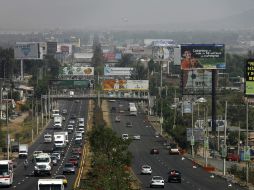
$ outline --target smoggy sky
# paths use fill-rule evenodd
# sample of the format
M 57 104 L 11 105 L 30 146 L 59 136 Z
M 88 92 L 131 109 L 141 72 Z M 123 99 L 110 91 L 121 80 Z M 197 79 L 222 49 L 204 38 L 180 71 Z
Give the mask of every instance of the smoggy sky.
M 175 23 L 179 24 L 210 20 L 236 15 L 240 13 L 254 8 L 254 0 L 0 0 L 0 29 L 24 30 L 39 29 L 53 29 L 57 28 L 64 29 L 98 29 L 103 28 L 107 29 L 114 28 L 128 28 L 128 26 L 154 25 Z

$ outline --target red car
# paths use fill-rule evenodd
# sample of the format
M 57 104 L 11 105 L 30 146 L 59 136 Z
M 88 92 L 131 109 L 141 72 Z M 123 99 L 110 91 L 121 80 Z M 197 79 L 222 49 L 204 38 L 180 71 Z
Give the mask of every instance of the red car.
M 76 147 L 72 149 L 72 153 L 78 153 L 80 156 L 82 153 L 82 149 L 78 147 Z
M 78 167 L 78 159 L 76 157 L 72 157 L 69 159 L 69 163 L 72 163 L 73 165 Z
M 237 163 L 240 159 L 239 155 L 235 153 L 228 153 L 226 159 L 228 161 L 237 161 Z

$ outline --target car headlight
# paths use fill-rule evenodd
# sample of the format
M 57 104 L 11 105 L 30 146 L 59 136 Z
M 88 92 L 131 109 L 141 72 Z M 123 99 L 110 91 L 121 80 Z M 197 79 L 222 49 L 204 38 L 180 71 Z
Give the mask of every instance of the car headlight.
M 37 170 L 38 170 L 38 166 L 34 166 L 34 169 Z

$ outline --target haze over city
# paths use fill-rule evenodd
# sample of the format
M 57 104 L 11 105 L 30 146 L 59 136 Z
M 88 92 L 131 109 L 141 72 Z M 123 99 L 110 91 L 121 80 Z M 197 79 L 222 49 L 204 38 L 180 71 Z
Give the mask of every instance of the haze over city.
M 222 29 L 225 23 L 228 24 L 227 28 L 231 28 L 240 23 L 242 19 L 248 20 L 254 7 L 254 0 L 196 0 L 192 1 L 184 0 L 125 0 L 62 0 L 11 0 L 2 0 L 0 3 L 0 30 L 9 31 L 34 31 L 59 28 L 60 29 L 81 29 L 85 30 L 94 29 L 129 29 L 134 30 L 138 29 L 163 30 L 180 30 L 214 28 Z M 248 21 L 245 27 L 251 27 Z

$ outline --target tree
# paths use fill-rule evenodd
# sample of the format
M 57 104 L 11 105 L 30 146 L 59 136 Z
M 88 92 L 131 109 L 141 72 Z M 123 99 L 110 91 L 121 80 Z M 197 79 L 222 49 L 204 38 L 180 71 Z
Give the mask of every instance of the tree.
M 138 62 L 135 68 L 134 66 L 133 72 L 132 70 L 131 77 L 129 77 L 133 80 L 147 80 L 148 77 L 147 76 L 148 72 L 147 69 L 143 68 L 145 67 L 139 63 Z

